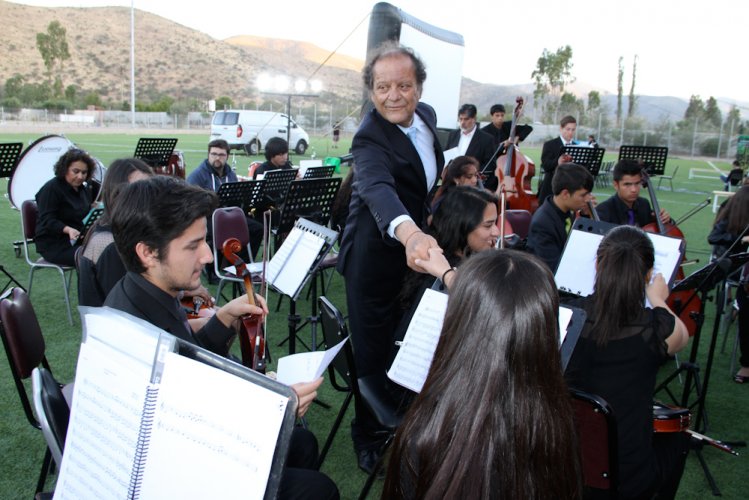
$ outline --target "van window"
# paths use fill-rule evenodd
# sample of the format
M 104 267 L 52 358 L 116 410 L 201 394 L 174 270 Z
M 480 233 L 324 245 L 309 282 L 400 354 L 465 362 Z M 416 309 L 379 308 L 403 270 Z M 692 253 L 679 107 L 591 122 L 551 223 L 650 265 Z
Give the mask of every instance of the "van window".
M 213 125 L 235 125 L 238 123 L 238 119 L 239 113 L 233 112 L 217 112 L 214 116 L 213 121 Z

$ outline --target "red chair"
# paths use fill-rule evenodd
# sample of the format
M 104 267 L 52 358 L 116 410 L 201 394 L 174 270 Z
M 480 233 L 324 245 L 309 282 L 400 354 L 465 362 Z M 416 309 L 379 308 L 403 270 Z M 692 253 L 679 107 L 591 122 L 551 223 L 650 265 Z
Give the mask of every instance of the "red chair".
M 33 427 L 41 430 L 41 425 L 33 412 L 31 400 L 24 385 L 24 380 L 30 378 L 34 369 L 40 366 L 51 372 L 45 353 L 45 342 L 35 312 L 27 294 L 21 288 L 10 288 L 0 299 L 0 332 L 11 370 L 26 418 Z M 42 491 L 51 463 L 51 453 L 49 447 L 45 454 L 37 485 L 37 492 Z M 70 384 L 64 388 L 67 400 L 70 401 L 73 386 Z
M 582 464 L 583 480 L 585 488 L 583 498 L 604 498 L 615 499 L 618 495 L 618 448 L 617 427 L 613 410 L 607 402 L 598 396 L 574 389 L 570 389 L 573 405 L 575 424 L 577 431 Z
M 246 218 L 242 209 L 237 207 L 224 207 L 215 210 L 212 217 L 212 238 L 214 261 L 214 271 L 216 275 L 220 280 L 217 289 L 216 296 L 217 304 L 221 297 L 221 292 L 226 283 L 231 283 L 239 285 L 243 283 L 243 278 L 233 273 L 226 272 L 222 268 L 225 261 L 222 250 L 223 244 L 227 239 L 234 238 L 238 239 L 243 247 L 246 248 L 251 259 L 252 254 L 249 243 L 249 233 Z M 238 296 L 235 292 L 234 297 Z
M 62 279 L 64 296 L 69 322 L 73 326 L 73 322 L 69 294 L 71 279 L 75 267 L 71 266 L 58 265 L 48 261 L 42 257 L 38 257 L 36 260 L 32 260 L 29 248 L 29 243 L 34 241 L 38 216 L 38 210 L 37 203 L 33 200 L 24 200 L 21 206 L 21 211 L 22 241 L 25 259 L 30 267 L 28 294 L 31 295 L 34 274 L 37 269 L 49 269 L 56 270 L 60 274 Z
M 521 239 L 527 238 L 530 226 L 532 216 L 530 212 L 526 210 L 509 209 L 505 211 L 506 220 L 510 223 L 515 234 Z

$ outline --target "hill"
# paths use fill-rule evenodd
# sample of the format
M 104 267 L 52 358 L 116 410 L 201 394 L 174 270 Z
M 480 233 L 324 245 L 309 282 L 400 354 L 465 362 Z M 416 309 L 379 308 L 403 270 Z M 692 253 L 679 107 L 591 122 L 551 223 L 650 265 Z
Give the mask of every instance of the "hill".
M 310 76 L 324 59 L 322 50 L 309 44 L 242 37 L 223 41 L 155 15 L 135 9 L 135 34 L 136 84 L 139 98 L 156 98 L 164 94 L 179 99 L 207 100 L 226 95 L 238 102 L 246 102 L 257 97 L 253 85 L 254 79 L 261 71 L 284 72 L 295 78 Z M 36 44 L 36 33 L 45 32 L 50 21 L 57 20 L 66 28 L 71 58 L 65 63 L 66 73 L 63 82 L 65 86 L 73 84 L 85 91 L 96 91 L 106 100 L 118 103 L 129 100 L 130 56 L 130 9 L 122 7 L 84 8 L 43 8 L 0 1 L 0 24 L 3 28 L 0 39 L 7 49 L 0 61 L 0 84 L 16 74 L 26 75 L 31 83 L 45 81 L 45 69 Z M 334 94 L 338 99 L 359 101 L 360 92 L 359 64 L 347 57 L 333 57 L 315 76 L 325 82 L 325 93 Z
M 165 96 L 180 100 L 195 100 L 201 102 L 227 95 L 238 105 L 256 105 L 269 98 L 258 93 L 253 81 L 263 72 L 288 74 L 292 79 L 313 77 L 322 81 L 324 90 L 315 101 L 322 113 L 331 106 L 354 109 L 361 101 L 360 71 L 364 60 L 337 54 L 330 56 L 329 52 L 309 43 L 244 35 L 221 40 L 153 14 L 135 9 L 136 92 L 139 100 L 153 101 Z M 0 61 L 0 87 L 13 75 L 22 74 L 28 83 L 40 83 L 46 80 L 44 64 L 36 46 L 36 33 L 45 32 L 50 21 L 57 20 L 66 28 L 71 57 L 65 64 L 64 86 L 75 85 L 80 93 L 97 92 L 103 100 L 116 107 L 130 98 L 130 9 L 126 7 L 76 8 L 49 8 L 21 5 L 0 0 L 0 40 L 7 49 Z M 493 103 L 513 103 L 517 95 L 527 96 L 526 116 L 533 116 L 533 84 L 507 85 L 487 84 L 463 78 L 460 101 L 475 103 L 481 115 L 486 114 Z M 638 113 L 652 123 L 666 118 L 681 119 L 688 103 L 681 98 L 638 96 Z M 616 107 L 616 96 L 601 91 L 603 105 L 613 117 Z M 569 88 L 584 100 L 591 88 L 577 81 Z

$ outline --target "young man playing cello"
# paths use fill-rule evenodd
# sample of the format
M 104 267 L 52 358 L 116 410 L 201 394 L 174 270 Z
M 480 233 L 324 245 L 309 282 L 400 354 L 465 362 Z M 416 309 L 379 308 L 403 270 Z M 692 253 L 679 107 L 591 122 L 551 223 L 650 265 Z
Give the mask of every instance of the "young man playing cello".
M 655 216 L 648 201 L 644 198 L 639 197 L 642 186 L 642 166 L 634 160 L 625 160 L 618 161 L 613 170 L 613 185 L 616 193 L 596 207 L 600 220 L 620 225 L 624 224 L 642 227 L 655 221 Z M 661 208 L 659 216 L 664 224 L 670 222 L 671 216 L 666 210 Z

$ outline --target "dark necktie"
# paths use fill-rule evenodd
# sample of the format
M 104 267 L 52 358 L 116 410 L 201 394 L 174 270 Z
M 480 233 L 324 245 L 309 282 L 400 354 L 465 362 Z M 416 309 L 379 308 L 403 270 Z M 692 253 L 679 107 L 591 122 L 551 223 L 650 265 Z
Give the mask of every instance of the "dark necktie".
M 627 217 L 628 219 L 627 224 L 630 225 L 635 225 L 635 217 L 634 210 L 632 209 L 628 209 L 627 212 Z

